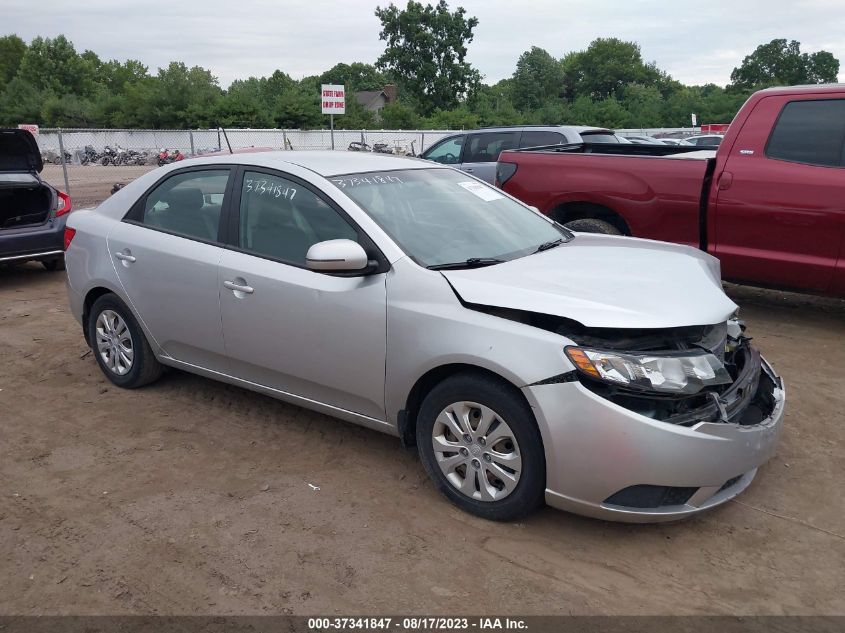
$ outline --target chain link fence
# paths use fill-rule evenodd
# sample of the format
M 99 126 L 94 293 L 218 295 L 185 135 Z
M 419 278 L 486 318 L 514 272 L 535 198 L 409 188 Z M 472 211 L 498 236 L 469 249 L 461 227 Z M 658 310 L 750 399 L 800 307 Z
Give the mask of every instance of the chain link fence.
M 415 155 L 452 132 L 425 130 L 335 130 L 333 134 L 328 130 L 235 129 L 223 131 L 215 130 L 41 129 L 36 139 L 45 165 L 42 175 L 47 182 L 69 193 L 77 207 L 97 204 L 109 196 L 115 184 L 124 184 L 163 164 L 214 152 L 255 148 L 291 151 L 302 150 L 327 150 L 381 151 L 402 155 Z
M 267 148 L 286 151 L 309 150 L 327 150 L 383 151 L 401 155 L 417 155 L 444 137 L 457 132 L 445 130 L 335 130 L 333 134 L 330 130 L 263 129 L 198 130 L 69 129 L 42 129 L 36 138 L 45 166 L 42 176 L 52 185 L 69 193 L 77 207 L 98 204 L 108 196 L 116 183 L 124 184 L 162 164 L 214 152 L 252 148 Z M 620 134 L 631 133 L 681 137 L 696 133 L 693 128 L 661 128 L 638 130 L 618 130 Z

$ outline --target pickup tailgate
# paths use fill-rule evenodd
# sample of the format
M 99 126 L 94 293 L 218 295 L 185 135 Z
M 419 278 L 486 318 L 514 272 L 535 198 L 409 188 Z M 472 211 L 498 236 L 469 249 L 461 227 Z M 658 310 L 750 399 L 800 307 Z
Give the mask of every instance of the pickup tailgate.
M 622 218 L 634 236 L 686 244 L 700 248 L 703 236 L 701 223 L 703 198 L 707 191 L 706 184 L 715 161 L 711 152 L 696 152 L 697 155 L 654 156 L 610 154 L 547 150 L 505 151 L 500 155 L 499 163 L 514 163 L 518 168 L 502 186 L 503 190 L 526 203 L 559 220 L 566 214 L 594 205 L 608 209 Z

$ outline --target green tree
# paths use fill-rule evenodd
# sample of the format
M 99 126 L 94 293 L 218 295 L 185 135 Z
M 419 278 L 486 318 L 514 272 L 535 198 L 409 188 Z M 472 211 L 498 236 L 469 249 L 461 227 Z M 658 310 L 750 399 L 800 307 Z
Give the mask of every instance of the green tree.
M 441 0 L 435 7 L 410 0 L 406 8 L 401 10 L 391 3 L 387 8 L 377 7 L 375 13 L 381 23 L 380 39 L 386 42 L 385 50 L 375 65 L 397 79 L 401 99 L 410 100 L 424 116 L 438 109 L 445 110 L 451 109 L 475 90 L 480 82 L 480 74 L 466 61 L 467 45 L 473 38 L 473 30 L 478 24 L 477 17 L 466 17 L 466 11 L 461 7 L 450 13 L 446 0 Z
M 472 112 L 465 107 L 460 107 L 456 109 L 446 111 L 438 110 L 422 122 L 424 127 L 428 129 L 474 129 L 478 128 L 480 123 L 478 115 Z
M 32 40 L 21 60 L 18 73 L 39 90 L 50 90 L 57 95 L 74 94 L 84 96 L 92 94 L 95 88 L 95 68 L 90 58 L 85 58 L 77 54 L 72 43 L 67 40 L 62 34 L 53 39 L 38 37 Z
M 372 65 L 358 62 L 353 62 L 352 64 L 338 63 L 319 77 L 319 84 L 343 84 L 348 96 L 360 91 L 371 90 L 380 90 L 387 82 L 385 76 Z
M 90 127 L 99 123 L 96 118 L 94 107 L 90 101 L 72 94 L 60 96 L 52 95 L 45 100 L 41 111 L 42 119 L 45 125 L 52 127 L 58 127 L 79 128 Z
M 14 34 L 0 37 L 0 91 L 14 78 L 18 71 L 21 61 L 26 50 L 26 44 L 21 38 Z
M 384 129 L 416 129 L 420 124 L 419 118 L 413 109 L 409 106 L 400 102 L 395 102 L 385 106 L 380 112 L 381 126 Z
M 10 81 L 0 95 L 0 124 L 7 126 L 15 126 L 20 123 L 36 123 L 43 124 L 41 117 L 41 109 L 44 101 L 45 93 L 37 89 L 29 82 L 18 76 Z
M 641 128 L 661 126 L 662 122 L 661 114 L 663 103 L 663 96 L 656 86 L 644 86 L 640 84 L 629 84 L 625 89 L 622 104 L 628 115 L 628 125 Z
M 821 51 L 810 54 L 800 52 L 800 42 L 793 40 L 789 42 L 785 39 L 775 39 L 768 43 L 758 46 L 754 52 L 744 58 L 740 66 L 735 68 L 731 74 L 731 81 L 734 87 L 742 89 L 754 89 L 775 85 L 793 85 L 837 82 L 839 62 L 830 52 Z
M 513 104 L 518 110 L 525 111 L 537 109 L 551 100 L 558 100 L 564 91 L 564 70 L 562 64 L 542 48 L 533 47 L 528 51 L 522 53 L 517 62 L 512 84 Z
M 470 111 L 478 116 L 479 125 L 485 126 L 502 125 L 516 125 L 524 122 L 524 115 L 516 110 L 512 101 L 512 79 L 503 79 L 492 86 L 482 85 L 467 99 L 466 105 Z
M 591 43 L 586 50 L 567 55 L 562 61 L 566 77 L 567 91 L 571 98 L 585 96 L 599 100 L 613 96 L 620 100 L 627 85 L 633 83 L 649 86 L 668 82 L 670 78 L 659 71 L 653 63 L 647 64 L 643 62 L 639 45 L 614 38 L 598 38 Z

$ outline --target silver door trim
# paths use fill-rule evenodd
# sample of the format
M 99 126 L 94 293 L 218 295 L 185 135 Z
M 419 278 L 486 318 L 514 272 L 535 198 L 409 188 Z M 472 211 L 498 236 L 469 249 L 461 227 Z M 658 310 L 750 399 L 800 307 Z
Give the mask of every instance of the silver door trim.
M 48 251 L 32 253 L 21 255 L 10 256 L 0 257 L 0 262 L 5 261 L 24 260 L 55 255 L 59 255 L 65 252 L 62 250 L 51 250 L 53 251 Z
M 162 353 L 157 359 L 164 364 L 178 368 L 213 379 L 261 393 L 290 403 L 375 430 L 398 437 L 399 433 L 394 424 L 302 396 L 276 389 L 227 374 L 208 369 L 175 359 Z

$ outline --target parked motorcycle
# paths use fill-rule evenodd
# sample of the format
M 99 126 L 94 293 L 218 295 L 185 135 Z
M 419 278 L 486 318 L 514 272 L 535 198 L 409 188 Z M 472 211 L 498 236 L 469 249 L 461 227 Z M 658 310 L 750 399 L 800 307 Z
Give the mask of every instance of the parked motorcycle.
M 96 151 L 92 145 L 86 145 L 84 149 L 79 153 L 80 162 L 82 165 L 86 165 L 99 162 L 101 160 L 102 156 Z
M 182 161 L 185 157 L 180 150 L 176 149 L 169 152 L 166 148 L 162 148 L 158 156 L 158 165 L 161 166 L 175 162 Z
M 117 164 L 117 159 L 118 153 L 115 149 L 108 145 L 104 147 L 101 158 L 100 163 L 104 166 Z

